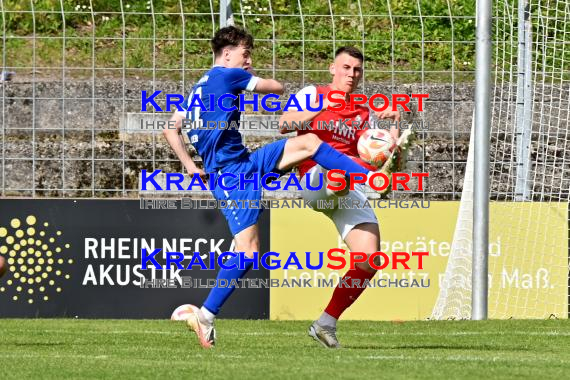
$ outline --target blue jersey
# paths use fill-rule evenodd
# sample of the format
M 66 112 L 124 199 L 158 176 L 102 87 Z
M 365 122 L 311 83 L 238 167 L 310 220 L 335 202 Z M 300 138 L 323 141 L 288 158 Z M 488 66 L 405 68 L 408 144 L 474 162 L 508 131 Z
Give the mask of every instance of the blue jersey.
M 212 129 L 203 128 L 189 129 L 188 136 L 190 141 L 202 158 L 206 172 L 213 172 L 227 165 L 240 161 L 248 152 L 243 144 L 241 134 L 234 128 L 219 128 L 222 126 L 239 125 L 240 115 L 238 98 L 225 97 L 222 102 L 224 107 L 229 108 L 236 107 L 234 111 L 224 111 L 218 106 L 217 101 L 223 94 L 231 94 L 237 96 L 244 90 L 253 91 L 258 79 L 242 68 L 227 68 L 220 66 L 215 66 L 204 75 L 193 88 L 183 104 L 184 109 L 188 110 L 186 117 L 195 122 L 202 121 L 204 127 L 212 126 Z M 202 110 L 198 105 L 197 96 L 201 99 L 206 111 Z M 210 105 L 210 98 L 215 103 Z

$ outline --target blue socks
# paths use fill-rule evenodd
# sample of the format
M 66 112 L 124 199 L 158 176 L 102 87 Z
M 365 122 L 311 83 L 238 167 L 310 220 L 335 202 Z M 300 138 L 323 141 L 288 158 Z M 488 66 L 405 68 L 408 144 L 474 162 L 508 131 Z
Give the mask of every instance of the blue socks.
M 217 315 L 223 305 L 231 295 L 236 288 L 232 286 L 220 287 L 218 286 L 220 278 L 227 280 L 228 285 L 233 280 L 237 280 L 243 277 L 252 266 L 253 264 L 250 260 L 244 263 L 245 269 L 240 270 L 239 267 L 239 254 L 227 260 L 224 264 L 228 266 L 236 263 L 236 269 L 220 269 L 217 277 L 218 281 L 215 287 L 211 289 L 207 298 L 203 305 L 207 309 L 212 313 Z
M 328 143 L 322 142 L 312 159 L 327 170 L 334 169 L 344 170 L 347 176 L 353 173 L 369 174 L 370 170 L 362 166 L 347 156 L 333 148 Z

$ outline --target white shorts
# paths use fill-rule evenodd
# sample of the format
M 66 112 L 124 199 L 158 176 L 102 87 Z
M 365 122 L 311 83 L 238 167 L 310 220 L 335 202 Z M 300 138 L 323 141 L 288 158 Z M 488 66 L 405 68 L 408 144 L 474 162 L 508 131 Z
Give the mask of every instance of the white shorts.
M 343 240 L 344 240 L 350 231 L 359 224 L 368 223 L 379 224 L 374 211 L 370 208 L 356 208 L 352 209 L 344 208 L 338 208 L 338 201 L 340 197 L 336 195 L 331 191 L 326 188 L 326 178 L 324 174 L 327 170 L 319 165 L 316 165 L 307 172 L 311 174 L 311 186 L 318 186 L 318 181 L 319 173 L 323 173 L 323 185 L 321 189 L 316 191 L 307 190 L 305 186 L 305 181 L 301 181 L 303 199 L 310 201 L 315 211 L 321 212 L 329 217 L 334 223 Z M 347 203 L 352 204 L 352 200 L 358 201 L 359 204 L 363 204 L 367 199 L 361 184 L 355 184 L 355 190 L 350 191 L 346 197 L 350 199 Z M 324 200 L 328 201 L 333 200 L 335 208 L 317 209 L 317 200 Z

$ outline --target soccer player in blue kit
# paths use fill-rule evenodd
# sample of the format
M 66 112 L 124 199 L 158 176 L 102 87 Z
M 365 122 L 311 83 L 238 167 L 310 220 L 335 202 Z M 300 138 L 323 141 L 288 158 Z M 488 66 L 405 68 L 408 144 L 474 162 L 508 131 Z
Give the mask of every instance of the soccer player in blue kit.
M 196 83 L 184 104 L 185 112 L 178 111 L 171 117 L 177 128 L 165 129 L 164 135 L 190 176 L 197 174 L 204 178 L 207 173 L 218 177 L 224 173 L 243 174 L 250 179 L 256 172 L 260 178 L 270 172 L 285 172 L 307 159 L 312 159 L 324 168 L 345 170 L 347 174 L 353 173 L 372 174 L 367 169 L 322 141 L 313 133 L 273 142 L 249 154 L 242 142 L 241 134 L 233 128 L 189 129 L 188 134 L 190 141 L 202 158 L 205 171 L 197 168 L 186 149 L 180 135 L 184 118 L 195 121 L 202 120 L 203 124 L 226 122 L 228 126 L 239 121 L 240 116 L 238 94 L 245 90 L 263 93 L 283 94 L 283 86 L 279 81 L 257 77 L 252 68 L 253 37 L 243 29 L 231 26 L 220 29 L 215 35 L 211 42 L 215 57 L 215 65 Z M 236 252 L 244 252 L 250 259 L 260 248 L 258 222 L 262 209 L 238 207 L 222 209 L 234 239 Z M 214 318 L 233 291 L 235 287 L 213 287 L 202 307 L 194 312 L 186 322 L 197 335 L 203 348 L 211 348 L 215 342 Z M 211 190 L 216 200 L 261 200 L 262 188 L 254 189 L 252 184 L 247 184 L 245 190 L 235 190 L 227 191 L 218 186 Z M 225 266 L 237 265 L 235 269 L 220 269 L 217 278 L 230 282 L 243 277 L 251 266 L 251 261 L 241 270 L 238 265 L 239 255 L 225 261 Z M 232 187 L 239 179 L 225 177 L 223 183 L 225 187 Z M 214 94 L 215 103 L 211 112 L 205 111 L 210 109 L 210 94 Z M 196 97 L 200 97 L 205 109 L 199 107 Z M 325 98 L 322 103 L 324 109 L 331 103 Z M 216 104 L 223 95 L 223 109 Z

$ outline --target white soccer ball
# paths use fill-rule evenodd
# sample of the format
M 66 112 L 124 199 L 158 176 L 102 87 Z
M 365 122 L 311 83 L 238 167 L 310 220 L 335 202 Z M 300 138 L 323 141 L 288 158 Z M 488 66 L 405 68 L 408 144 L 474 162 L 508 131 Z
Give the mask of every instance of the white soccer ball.
M 195 306 L 190 304 L 185 304 L 176 308 L 173 312 L 171 316 L 171 320 L 176 321 L 184 321 L 188 319 L 191 314 L 196 312 L 199 309 Z
M 396 146 L 396 142 L 387 130 L 377 129 L 368 129 L 363 133 L 358 142 L 357 149 L 361 159 L 366 162 L 377 167 L 382 166 L 390 156 Z

